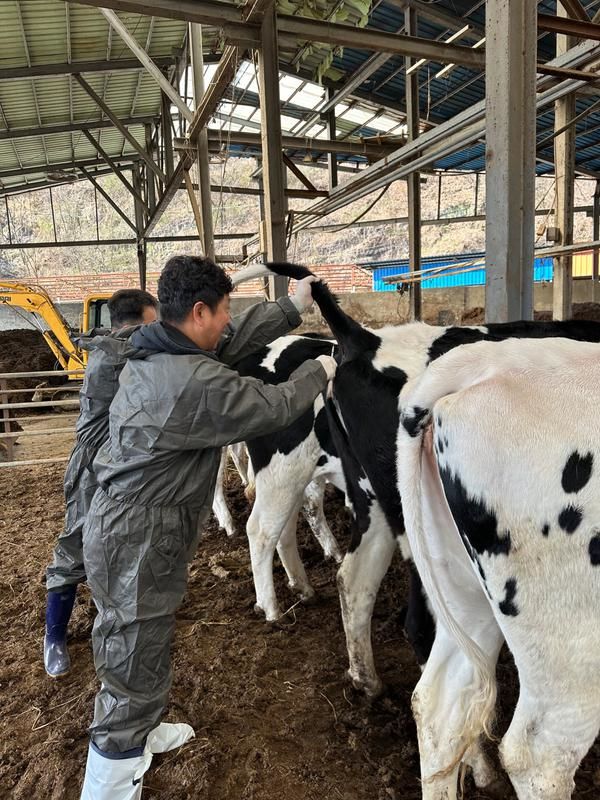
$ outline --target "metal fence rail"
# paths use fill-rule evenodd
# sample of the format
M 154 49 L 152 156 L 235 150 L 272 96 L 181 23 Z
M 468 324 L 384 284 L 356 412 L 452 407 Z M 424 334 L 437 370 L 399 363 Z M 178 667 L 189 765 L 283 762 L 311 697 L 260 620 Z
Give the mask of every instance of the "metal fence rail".
M 68 461 L 68 456 L 19 460 L 15 458 L 15 446 L 18 439 L 29 437 L 55 436 L 59 434 L 75 433 L 74 421 L 78 415 L 80 386 L 69 385 L 61 386 L 44 386 L 19 388 L 11 387 L 11 381 L 26 378 L 42 381 L 46 377 L 66 377 L 76 375 L 83 377 L 83 370 L 75 371 L 48 371 L 9 373 L 0 373 L 0 468 L 27 466 L 42 464 L 60 463 Z M 43 393 L 58 392 L 78 393 L 73 398 L 54 400 L 15 400 L 20 395 L 37 392 Z M 73 409 L 66 413 L 55 413 L 32 415 L 15 416 L 14 412 L 28 409 L 41 411 L 55 408 Z M 50 422 L 50 427 L 18 430 L 14 430 L 15 423 Z M 69 425 L 62 427 L 55 427 L 55 421 L 69 419 Z M 7 460 L 1 458 L 3 451 Z

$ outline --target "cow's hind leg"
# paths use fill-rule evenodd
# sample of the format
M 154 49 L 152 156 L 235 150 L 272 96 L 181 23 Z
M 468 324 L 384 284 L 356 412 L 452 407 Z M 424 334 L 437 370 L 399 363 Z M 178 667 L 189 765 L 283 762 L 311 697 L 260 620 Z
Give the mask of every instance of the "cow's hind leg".
M 227 463 L 227 447 L 223 447 L 221 451 L 221 456 L 212 508 L 214 514 L 218 522 L 219 528 L 225 530 L 228 537 L 233 537 L 236 532 L 234 523 L 226 501 L 224 489 L 224 482 Z
M 470 761 L 473 755 L 473 747 L 478 748 L 478 736 L 484 731 L 476 712 L 472 714 L 468 723 L 469 711 L 480 687 L 477 682 L 473 665 L 443 626 L 438 625 L 432 651 L 413 695 L 412 705 L 418 732 L 423 792 L 423 800 L 455 800 L 457 796 L 457 784 L 460 764 L 462 760 Z M 469 634 L 485 655 L 490 665 L 495 663 L 503 638 L 491 611 L 483 605 L 478 610 L 478 618 L 468 626 Z M 465 746 L 471 742 L 470 751 L 465 752 Z M 469 736 L 465 739 L 468 727 Z
M 307 601 L 313 598 L 315 594 L 314 590 L 310 584 L 306 571 L 299 554 L 296 535 L 298 514 L 301 505 L 298 505 L 293 511 L 288 520 L 277 545 L 277 551 L 282 564 L 286 572 L 290 589 L 299 594 L 301 600 Z
M 302 510 L 313 534 L 321 546 L 327 559 L 333 558 L 337 563 L 341 563 L 342 557 L 338 544 L 330 529 L 324 514 L 323 504 L 325 485 L 325 479 L 317 479 L 310 482 L 305 490 Z
M 546 662 L 543 679 L 529 682 L 521 674 L 521 691 L 513 719 L 500 747 L 502 761 L 520 800 L 570 800 L 573 791 L 575 771 L 597 736 L 600 726 L 600 705 L 597 682 L 582 670 L 580 675 L 552 675 L 552 664 Z M 573 649 L 572 656 L 573 672 L 578 672 L 577 653 Z M 550 675 L 546 675 L 546 668 L 550 670 Z
M 376 598 L 381 582 L 389 567 L 396 546 L 396 542 L 382 514 L 374 511 L 377 501 L 373 501 L 372 516 L 369 527 L 361 536 L 357 547 L 347 553 L 337 574 L 337 578 L 343 622 L 349 658 L 348 674 L 355 688 L 362 690 L 370 697 L 377 696 L 381 691 L 382 685 L 375 668 L 371 639 L 371 621 Z

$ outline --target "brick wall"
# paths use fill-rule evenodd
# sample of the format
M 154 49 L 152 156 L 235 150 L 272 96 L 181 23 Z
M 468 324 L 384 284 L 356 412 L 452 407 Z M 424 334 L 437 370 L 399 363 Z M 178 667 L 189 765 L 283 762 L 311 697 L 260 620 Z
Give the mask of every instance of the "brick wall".
M 56 302 L 65 302 L 81 300 L 89 294 L 113 292 L 123 288 L 134 288 L 138 285 L 138 275 L 135 271 L 124 273 L 102 273 L 82 275 L 55 275 L 42 277 L 40 282 Z M 311 267 L 315 273 L 327 281 L 332 291 L 338 293 L 371 291 L 372 285 L 371 271 L 352 264 L 329 264 Z M 240 285 L 235 294 L 257 295 L 261 293 L 262 282 L 257 280 Z M 147 289 L 156 295 L 159 272 L 149 272 L 147 276 Z

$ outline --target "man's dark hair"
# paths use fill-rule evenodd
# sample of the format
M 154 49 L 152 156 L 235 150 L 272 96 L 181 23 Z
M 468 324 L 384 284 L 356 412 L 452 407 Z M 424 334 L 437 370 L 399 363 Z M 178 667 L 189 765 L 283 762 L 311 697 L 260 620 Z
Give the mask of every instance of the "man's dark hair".
M 213 311 L 224 296 L 232 292 L 233 284 L 223 269 L 207 258 L 183 255 L 178 255 L 169 259 L 163 269 L 158 282 L 158 297 L 160 305 L 161 318 L 166 321 L 182 322 L 187 316 L 197 302 L 202 301 Z
M 111 328 L 116 329 L 129 325 L 141 324 L 144 311 L 146 307 L 158 308 L 158 302 L 155 297 L 145 290 L 135 289 L 122 289 L 114 293 L 108 301 L 107 304 L 110 316 Z

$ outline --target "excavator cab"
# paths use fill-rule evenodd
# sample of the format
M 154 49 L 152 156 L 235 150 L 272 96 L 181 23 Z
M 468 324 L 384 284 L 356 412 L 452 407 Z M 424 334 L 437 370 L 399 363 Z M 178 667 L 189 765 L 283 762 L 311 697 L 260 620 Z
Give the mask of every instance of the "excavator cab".
M 107 304 L 111 294 L 99 294 L 91 295 L 85 298 L 83 311 L 81 319 L 80 328 L 81 332 L 85 332 L 95 328 L 110 328 L 110 317 Z

